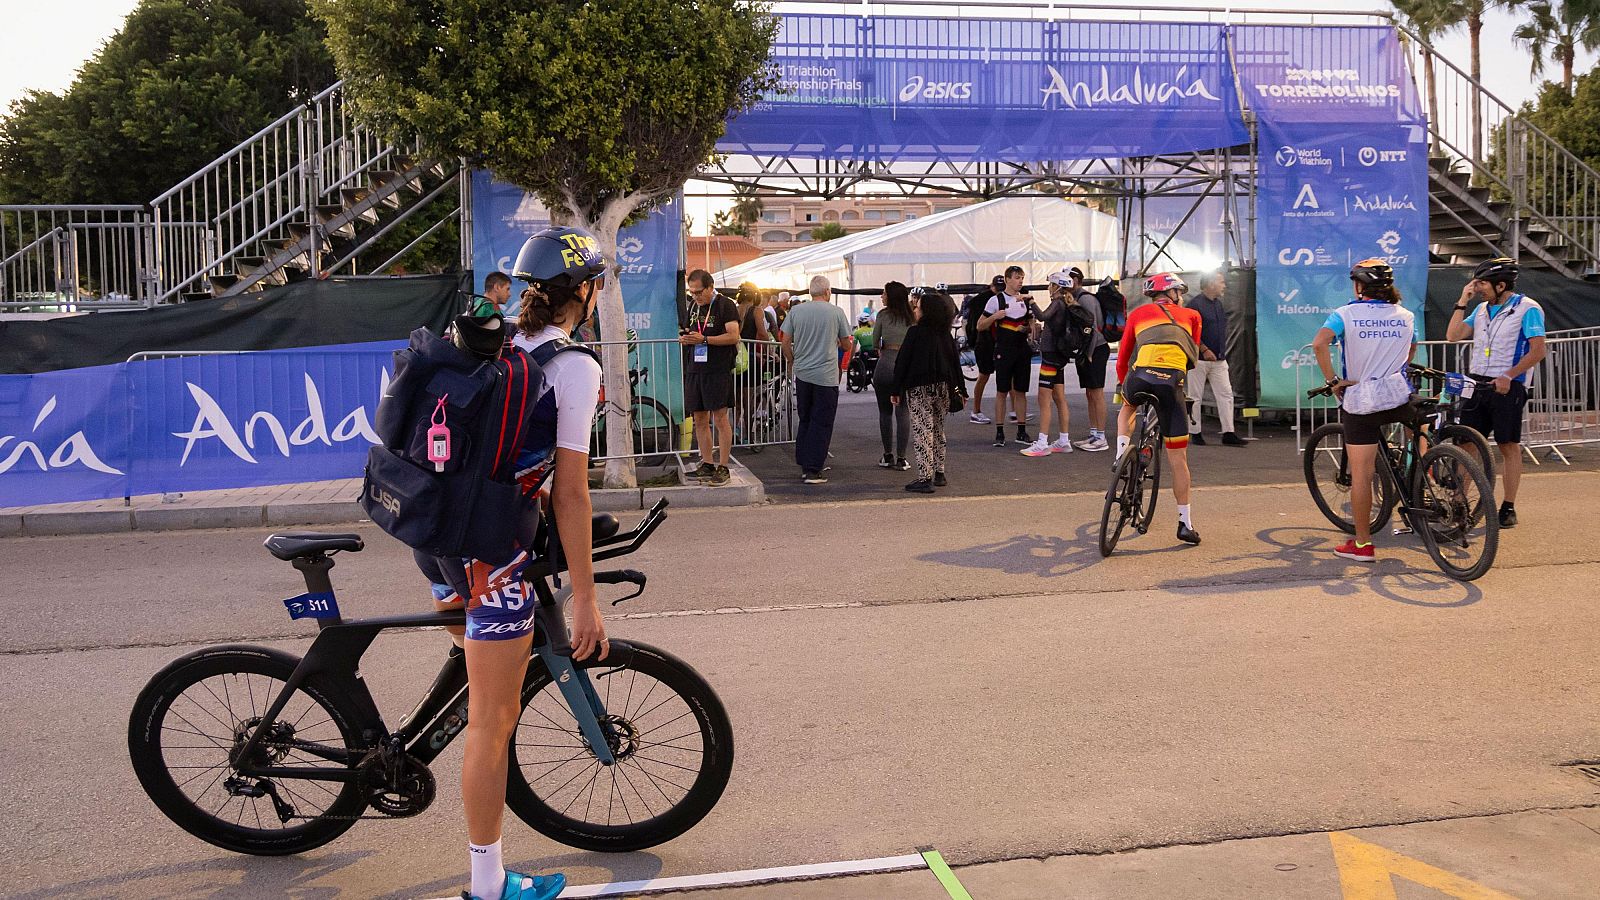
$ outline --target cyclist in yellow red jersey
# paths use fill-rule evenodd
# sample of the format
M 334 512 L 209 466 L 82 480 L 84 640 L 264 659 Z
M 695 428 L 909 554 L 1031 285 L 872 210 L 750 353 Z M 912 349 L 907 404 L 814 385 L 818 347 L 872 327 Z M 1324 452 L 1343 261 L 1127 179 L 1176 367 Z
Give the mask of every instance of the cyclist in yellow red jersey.
M 1200 544 L 1200 536 L 1193 526 L 1190 502 L 1191 478 L 1187 457 L 1189 435 L 1186 402 L 1186 376 L 1197 360 L 1201 333 L 1201 318 L 1196 311 L 1178 305 L 1188 288 L 1176 274 L 1162 272 L 1145 279 L 1144 294 L 1153 301 L 1131 311 L 1118 350 L 1117 371 L 1123 402 L 1118 418 L 1117 459 L 1127 450 L 1135 407 L 1130 398 L 1144 392 L 1156 398 L 1167 457 L 1173 471 L 1172 487 L 1179 514 L 1177 539 L 1190 544 Z

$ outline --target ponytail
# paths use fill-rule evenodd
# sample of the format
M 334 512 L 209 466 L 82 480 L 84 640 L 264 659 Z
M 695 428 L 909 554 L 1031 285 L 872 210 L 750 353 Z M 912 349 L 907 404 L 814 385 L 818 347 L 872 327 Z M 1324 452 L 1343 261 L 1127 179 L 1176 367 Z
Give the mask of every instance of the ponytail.
M 1403 301 L 1401 293 L 1396 285 L 1392 284 L 1380 287 L 1363 285 L 1357 282 L 1357 290 L 1364 299 L 1376 300 L 1392 304 L 1399 304 Z
M 544 285 L 531 285 L 521 294 L 522 306 L 516 323 L 521 334 L 532 335 L 555 323 L 568 305 L 583 302 L 574 289 L 559 289 Z

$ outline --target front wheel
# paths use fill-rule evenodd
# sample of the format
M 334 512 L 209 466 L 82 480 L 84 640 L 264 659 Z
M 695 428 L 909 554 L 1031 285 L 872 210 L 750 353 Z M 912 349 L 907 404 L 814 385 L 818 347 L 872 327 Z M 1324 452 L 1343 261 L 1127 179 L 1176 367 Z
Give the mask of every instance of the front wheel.
M 1304 476 L 1312 498 L 1325 517 L 1347 534 L 1355 534 L 1353 507 L 1350 500 L 1352 478 L 1344 446 L 1344 425 L 1330 422 L 1313 431 L 1305 445 L 1302 458 Z M 1396 501 L 1390 486 L 1375 464 L 1372 479 L 1372 510 L 1370 528 L 1372 534 L 1380 531 L 1390 517 Z
M 1492 565 L 1497 551 L 1499 525 L 1491 493 L 1492 486 L 1482 469 L 1456 446 L 1440 445 L 1429 450 L 1419 462 L 1412 488 L 1412 502 L 1416 511 L 1411 517 L 1413 527 L 1422 539 L 1429 554 L 1446 574 L 1463 581 L 1475 580 L 1487 572 Z
M 619 666 L 609 669 L 604 662 L 585 668 L 607 713 L 601 720 L 617 764 L 604 767 L 590 750 L 557 685 L 537 658 L 531 663 L 523 692 L 524 706 L 512 743 L 507 789 L 507 806 L 529 826 L 556 841 L 583 850 L 629 853 L 673 840 L 700 821 L 716 805 L 731 775 L 733 760 L 733 733 L 726 712 L 714 691 L 690 665 L 657 648 L 629 641 Z
M 283 768 L 330 768 L 351 757 L 357 745 L 356 717 L 341 700 L 309 682 L 297 689 L 281 712 L 268 723 L 262 718 L 297 666 L 297 658 L 268 648 L 235 645 L 203 649 L 179 659 L 154 676 L 137 698 L 130 717 L 128 743 L 133 769 L 142 787 L 163 814 L 192 835 L 228 851 L 267 856 L 300 853 L 328 843 L 350 828 L 366 806 L 358 783 L 285 778 L 240 777 L 229 759 L 257 729 L 268 729 L 252 760 L 256 766 Z M 271 794 L 275 793 L 291 813 L 285 822 Z
M 1464 449 L 1470 448 L 1469 456 L 1474 456 L 1492 485 L 1495 479 L 1497 448 L 1492 448 L 1483 435 L 1473 427 L 1456 423 L 1448 423 L 1437 429 L 1436 436 L 1439 441 L 1449 441 Z

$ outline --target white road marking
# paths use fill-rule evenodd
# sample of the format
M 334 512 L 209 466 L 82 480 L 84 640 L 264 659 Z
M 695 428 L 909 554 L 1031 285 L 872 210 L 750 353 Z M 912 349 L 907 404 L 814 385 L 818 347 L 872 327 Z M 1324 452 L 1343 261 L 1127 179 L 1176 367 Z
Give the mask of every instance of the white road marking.
M 798 880 L 861 874 L 924 869 L 928 867 L 922 855 L 914 853 L 900 856 L 755 869 L 687 876 L 668 877 L 597 885 L 569 886 L 561 893 L 560 898 L 602 898 L 631 894 L 650 893 Z M 454 898 L 437 898 L 437 900 L 454 900 Z

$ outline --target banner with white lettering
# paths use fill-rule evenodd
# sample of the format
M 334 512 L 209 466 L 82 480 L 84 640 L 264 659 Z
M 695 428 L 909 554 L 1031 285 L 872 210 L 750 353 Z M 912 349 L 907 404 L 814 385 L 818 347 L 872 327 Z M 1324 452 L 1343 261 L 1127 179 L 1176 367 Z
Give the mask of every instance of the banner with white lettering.
M 404 342 L 388 341 L 262 352 L 176 358 L 26 375 L 0 375 L 0 508 L 153 493 L 232 488 L 360 477 L 368 448 L 377 441 L 371 422 L 391 369 L 393 352 Z
M 1258 117 L 1257 232 L 1257 339 L 1260 358 L 1261 406 L 1292 409 L 1298 369 L 1302 387 L 1319 386 L 1323 379 L 1310 352 L 1301 353 L 1331 312 L 1354 297 L 1347 272 L 1355 262 L 1380 257 L 1395 268 L 1397 286 L 1421 328 L 1428 264 L 1428 171 L 1425 122 L 1395 29 L 1384 27 L 1324 27 L 1242 26 L 1234 29 L 1234 48 L 1246 101 Z
M 729 123 L 717 150 L 728 153 L 883 160 L 970 160 L 1024 162 L 1155 155 L 1231 146 L 1249 142 L 1227 53 L 1224 26 L 1199 23 L 1095 22 L 795 14 L 783 15 L 772 58 L 780 73 L 778 89 Z

